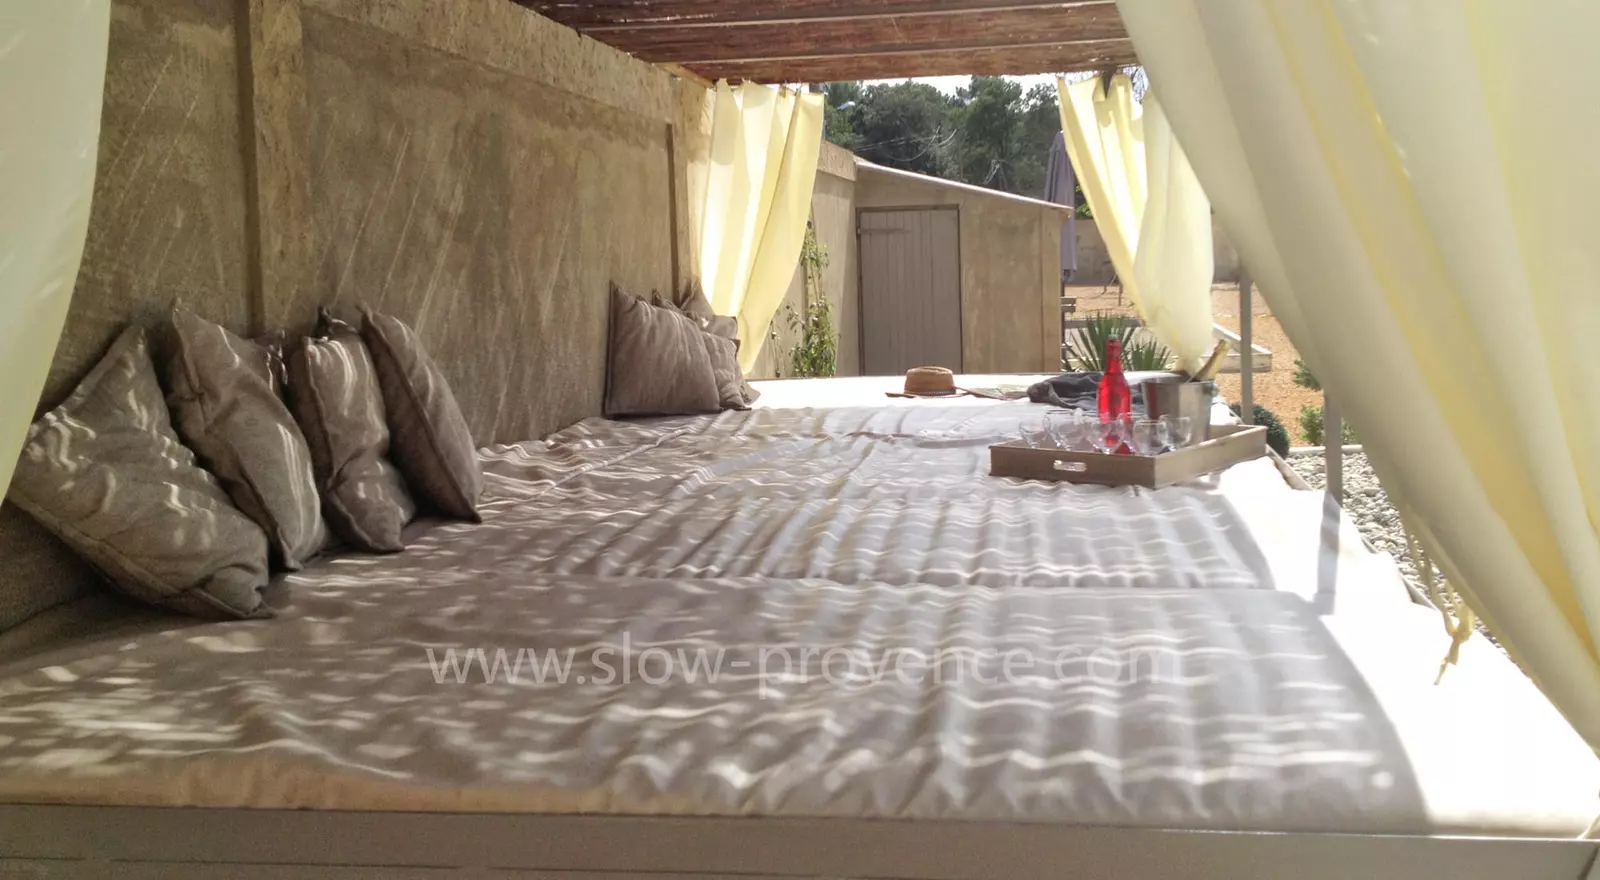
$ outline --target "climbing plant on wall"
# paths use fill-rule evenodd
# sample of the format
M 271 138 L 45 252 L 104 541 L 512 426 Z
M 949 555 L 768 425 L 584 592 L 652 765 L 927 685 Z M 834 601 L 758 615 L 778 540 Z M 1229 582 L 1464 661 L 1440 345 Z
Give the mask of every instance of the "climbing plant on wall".
M 774 350 L 775 370 L 781 377 L 786 369 L 791 377 L 831 377 L 837 374 L 837 335 L 834 325 L 830 302 L 823 288 L 823 279 L 829 260 L 826 246 L 818 241 L 813 223 L 808 222 L 800 256 L 800 264 L 803 274 L 802 309 L 796 310 L 792 303 L 785 302 L 783 307 L 785 324 L 799 338 L 796 345 L 784 359 L 781 347 Z M 769 331 L 769 342 L 778 344 L 777 327 Z

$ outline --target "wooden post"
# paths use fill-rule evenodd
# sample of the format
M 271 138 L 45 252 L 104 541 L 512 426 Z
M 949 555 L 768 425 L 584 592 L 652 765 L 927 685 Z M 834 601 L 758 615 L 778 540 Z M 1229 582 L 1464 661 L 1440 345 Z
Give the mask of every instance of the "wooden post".
M 247 224 L 251 294 L 250 331 L 253 335 L 290 324 L 289 312 L 306 283 L 313 262 L 310 133 L 307 105 L 300 0 L 236 0 L 241 26 L 238 33 L 243 109 L 242 115 L 248 207 Z
M 1240 418 L 1245 425 L 1253 425 L 1253 339 L 1252 316 L 1252 291 L 1253 283 L 1247 271 L 1241 265 L 1239 283 L 1240 296 L 1239 317 L 1240 351 L 1239 356 L 1240 382 Z

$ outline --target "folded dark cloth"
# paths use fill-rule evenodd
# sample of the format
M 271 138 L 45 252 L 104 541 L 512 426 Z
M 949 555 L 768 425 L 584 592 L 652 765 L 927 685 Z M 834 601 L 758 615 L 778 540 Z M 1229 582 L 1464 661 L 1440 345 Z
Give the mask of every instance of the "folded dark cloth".
M 1074 372 L 1061 374 L 1038 382 L 1029 387 L 1028 394 L 1030 401 L 1063 408 L 1080 409 L 1091 413 L 1098 411 L 1098 387 L 1103 374 L 1099 372 Z M 1130 383 L 1131 404 L 1136 409 L 1143 410 L 1141 383 Z
M 1063 399 L 1096 393 L 1103 374 L 1099 372 L 1072 372 L 1058 375 L 1041 381 L 1030 387 L 1030 399 L 1036 402 L 1044 402 L 1048 399 L 1047 395 L 1051 392 Z

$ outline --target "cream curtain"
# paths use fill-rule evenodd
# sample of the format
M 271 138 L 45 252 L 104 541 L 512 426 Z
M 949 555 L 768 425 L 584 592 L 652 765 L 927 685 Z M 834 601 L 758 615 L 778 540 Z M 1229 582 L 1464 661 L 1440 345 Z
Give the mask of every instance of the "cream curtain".
M 1178 370 L 1198 371 L 1214 343 L 1210 290 L 1214 270 L 1210 206 L 1154 95 L 1146 95 L 1142 105 L 1133 100 L 1131 83 L 1126 75 L 1116 74 L 1104 89 L 1099 77 L 1070 84 L 1058 78 L 1059 105 L 1068 151 L 1112 263 L 1146 325 L 1176 355 Z
M 1391 0 L 1118 0 L 1123 20 L 1217 213 L 1296 347 L 1346 408 L 1385 484 L 1406 500 L 1416 530 L 1451 581 L 1590 744 L 1600 747 L 1600 537 L 1600 373 L 1592 354 L 1600 332 L 1600 172 L 1592 152 L 1599 141 L 1600 4 L 1579 0 L 1396 3 Z
M 824 97 L 754 84 L 734 88 L 720 81 L 713 96 L 713 124 L 700 243 L 701 281 L 715 313 L 735 316 L 739 323 L 741 368 L 750 370 L 765 341 L 767 329 L 797 269 L 820 151 Z
M 109 26 L 109 0 L 40 0 L 0 3 L 0 487 L 8 485 L 20 446 L 39 398 L 68 307 L 84 245 L 95 174 Z

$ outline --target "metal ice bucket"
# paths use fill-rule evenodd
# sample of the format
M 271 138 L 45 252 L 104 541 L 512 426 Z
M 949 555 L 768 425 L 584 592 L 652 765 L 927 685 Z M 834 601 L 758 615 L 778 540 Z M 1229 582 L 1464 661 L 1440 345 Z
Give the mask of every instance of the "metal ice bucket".
M 1194 429 L 1191 443 L 1197 443 L 1210 439 L 1210 423 L 1212 403 L 1216 392 L 1216 386 L 1213 381 L 1191 382 L 1180 376 L 1166 376 L 1144 381 L 1141 387 L 1147 418 L 1158 419 L 1165 415 L 1188 416 Z

